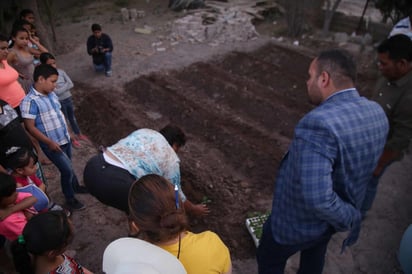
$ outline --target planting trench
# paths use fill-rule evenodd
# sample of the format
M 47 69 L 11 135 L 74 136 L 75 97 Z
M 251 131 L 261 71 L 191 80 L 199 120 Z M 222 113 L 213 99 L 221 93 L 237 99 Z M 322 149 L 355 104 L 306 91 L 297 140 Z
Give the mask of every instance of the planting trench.
M 126 84 L 124 93 L 106 92 L 79 85 L 82 94 L 78 98 L 77 114 L 81 122 L 81 126 L 92 138 L 95 143 L 101 145 L 109 145 L 138 128 L 146 127 L 158 129 L 170 122 L 181 126 L 189 137 L 187 144 L 180 153 L 183 190 L 191 201 L 200 202 L 207 197 L 212 214 L 202 219 L 191 219 L 192 231 L 212 230 L 219 234 L 231 250 L 232 256 L 239 259 L 254 257 L 255 246 L 244 224 L 249 213 L 257 211 L 267 211 L 270 207 L 275 177 L 279 162 L 286 149 L 292 135 L 294 126 L 298 121 L 311 107 L 308 103 L 305 82 L 311 57 L 272 45 L 268 45 L 252 53 L 232 52 L 223 58 L 205 63 L 196 63 L 178 71 L 163 71 L 140 77 Z

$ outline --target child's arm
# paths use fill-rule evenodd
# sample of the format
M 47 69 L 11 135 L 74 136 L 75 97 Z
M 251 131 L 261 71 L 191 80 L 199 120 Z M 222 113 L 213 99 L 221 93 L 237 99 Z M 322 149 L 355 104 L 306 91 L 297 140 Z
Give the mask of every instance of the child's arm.
M 45 194 L 46 192 L 46 186 L 43 182 L 42 184 L 38 186 Z
M 39 39 L 33 39 L 32 36 L 29 36 L 29 39 L 31 42 L 32 43 L 38 47 L 38 50 L 33 48 L 29 48 L 30 53 L 36 56 L 39 56 L 41 53 L 48 52 L 48 49 L 43 46 L 40 42 Z
M 17 60 L 17 56 L 15 52 L 11 51 L 10 51 L 7 56 L 7 61 L 9 65 L 13 66 Z
M 17 61 L 17 56 L 15 52 L 9 52 L 7 56 L 7 61 L 10 66 L 13 66 L 17 63 L 18 59 Z M 26 78 L 23 74 L 19 73 L 19 77 L 23 79 L 27 79 Z
M 41 189 L 45 194 L 46 191 L 46 187 L 45 185 L 40 178 L 39 178 L 34 174 L 35 175 L 31 175 L 30 178 L 37 187 Z
M 82 266 L 82 271 L 83 269 L 84 274 L 93 274 L 93 272 L 92 272 L 86 268 Z
M 30 196 L 25 198 L 18 203 L 8 207 L 4 209 L 0 209 L 0 221 L 4 220 L 6 218 L 10 215 L 16 212 L 21 211 L 22 211 L 33 206 L 37 201 L 37 200 L 34 196 Z
M 59 145 L 60 144 L 58 144 L 46 136 L 35 127 L 35 121 L 34 119 L 30 119 L 24 118 L 24 124 L 28 132 L 39 141 L 45 143 L 43 144 L 47 144 L 50 150 L 58 152 L 59 150 L 60 152 L 62 151 Z
M 0 171 L 1 173 L 5 173 L 8 174 L 7 170 L 1 165 L 0 166 Z
M 61 76 L 64 80 L 64 82 L 61 86 L 57 87 L 56 88 L 54 91 L 58 96 L 63 93 L 72 88 L 74 87 L 73 83 L 65 71 L 61 70 L 60 69 L 59 76 L 60 78 Z M 59 82 L 60 84 L 60 81 Z

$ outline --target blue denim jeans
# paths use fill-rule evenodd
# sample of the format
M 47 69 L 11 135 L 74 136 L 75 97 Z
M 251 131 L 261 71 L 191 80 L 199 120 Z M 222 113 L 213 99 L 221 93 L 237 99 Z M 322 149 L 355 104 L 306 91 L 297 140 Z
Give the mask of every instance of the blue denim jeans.
M 71 145 L 70 143 L 60 146 L 62 152 L 58 152 L 50 150 L 47 146 L 41 143 L 40 145 L 42 149 L 45 154 L 53 163 L 57 167 L 60 172 L 61 178 L 61 185 L 62 191 L 66 199 L 70 199 L 74 198 L 74 187 L 78 186 L 78 181 L 73 169 L 71 159 Z
M 71 127 L 71 128 L 76 135 L 78 135 L 80 134 L 80 130 L 76 119 L 74 113 L 74 108 L 73 104 L 72 97 L 70 97 L 60 101 L 61 107 L 61 109 L 66 119 L 68 120 Z
M 105 52 L 104 61 L 104 63 L 99 65 L 93 64 L 96 72 L 111 72 L 112 58 L 112 53 L 110 52 Z
M 323 270 L 325 259 L 325 255 L 327 250 L 327 246 L 333 233 L 332 231 L 321 237 L 313 241 L 301 244 L 289 245 L 284 245 L 276 242 L 273 237 L 270 221 L 271 217 L 270 216 L 263 226 L 263 232 L 257 252 L 258 272 L 260 274 L 283 274 L 286 264 L 288 258 L 299 251 L 301 252 L 299 269 L 297 273 L 300 274 L 321 274 Z

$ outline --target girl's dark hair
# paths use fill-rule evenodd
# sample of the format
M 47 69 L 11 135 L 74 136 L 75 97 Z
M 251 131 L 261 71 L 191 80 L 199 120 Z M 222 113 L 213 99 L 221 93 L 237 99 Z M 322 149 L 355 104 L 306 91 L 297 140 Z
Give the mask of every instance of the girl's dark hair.
M 51 251 L 63 252 L 65 248 L 69 245 L 73 237 L 73 232 L 69 223 L 68 218 L 63 211 L 50 211 L 33 216 L 29 221 L 28 221 L 23 231 L 22 237 L 12 242 L 11 247 L 14 265 L 18 273 L 23 274 L 34 274 L 36 257 Z
M 149 174 L 142 177 L 133 184 L 129 192 L 129 205 L 130 215 L 132 219 L 136 224 L 143 235 L 148 241 L 155 244 L 175 238 L 180 233 L 188 229 L 188 220 L 180 200 L 177 202 L 181 205 L 177 210 L 174 189 L 171 183 L 161 176 L 153 174 Z
M 0 35 L 0 41 L 4 41 L 3 42 L 5 41 L 8 42 L 9 40 L 5 35 L 1 34 Z
M 186 138 L 185 134 L 181 128 L 177 126 L 170 124 L 163 128 L 159 131 L 166 139 L 170 145 L 171 146 L 176 145 L 180 147 L 184 146 L 186 142 Z
M 25 147 L 10 147 L 6 152 L 5 166 L 8 168 L 12 169 L 14 171 L 19 168 L 23 168 L 30 164 L 30 159 L 33 158 L 34 162 L 38 162 L 37 156 L 32 150 Z
M 25 9 L 21 10 L 21 11 L 19 15 L 20 15 L 20 18 L 26 17 L 26 16 L 31 14 L 35 15 L 34 14 L 33 10 L 29 9 Z
M 55 58 L 51 53 L 45 52 L 43 53 L 41 53 L 39 58 L 42 65 L 43 64 L 47 64 L 47 62 L 50 58 L 51 59 L 55 60 Z
M 0 172 L 0 202 L 3 198 L 10 197 L 16 190 L 16 182 L 12 176 L 11 175 Z
M 20 25 L 12 29 L 11 34 L 10 36 L 12 37 L 16 37 L 17 33 L 25 31 L 28 35 L 29 33 L 25 28 L 24 29 L 22 25 Z M 28 24 L 30 23 L 26 21 Z
M 11 35 L 10 39 L 16 36 L 17 34 L 17 33 L 21 32 L 25 32 L 29 35 L 28 31 L 24 28 L 22 27 L 24 26 L 18 25 L 20 26 L 13 27 L 11 34 Z M 12 48 L 14 46 L 14 42 L 12 39 L 11 45 L 10 43 L 9 48 Z

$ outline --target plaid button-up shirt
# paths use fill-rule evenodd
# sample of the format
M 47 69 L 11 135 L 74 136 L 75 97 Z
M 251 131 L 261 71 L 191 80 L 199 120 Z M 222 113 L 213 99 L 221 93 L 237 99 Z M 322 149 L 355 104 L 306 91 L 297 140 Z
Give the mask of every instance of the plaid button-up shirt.
M 61 108 L 58 98 L 54 92 L 50 93 L 47 95 L 40 93 L 32 86 L 29 92 L 20 104 L 21 113 L 23 118 L 35 120 L 35 127 L 47 137 L 60 145 L 64 145 L 70 142 L 70 139 L 65 120 L 60 108 Z

